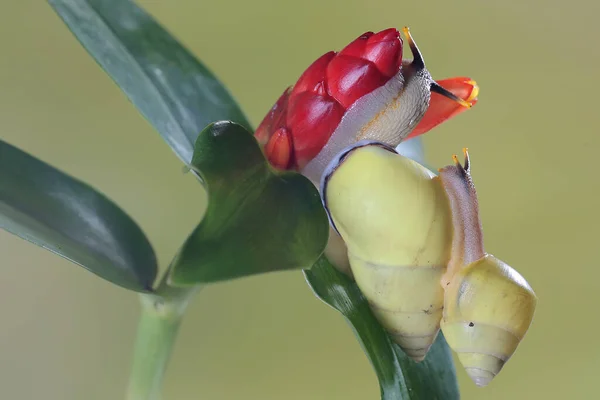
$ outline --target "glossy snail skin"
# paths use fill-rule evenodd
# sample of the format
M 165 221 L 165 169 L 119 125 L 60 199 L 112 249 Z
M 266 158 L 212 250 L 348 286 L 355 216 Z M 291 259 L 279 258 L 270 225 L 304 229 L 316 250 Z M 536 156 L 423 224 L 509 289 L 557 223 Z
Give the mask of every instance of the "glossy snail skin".
M 525 279 L 515 270 L 494 256 L 485 253 L 476 192 L 470 174 L 470 164 L 468 154 L 465 148 L 465 165 L 461 166 L 455 156 L 455 164 L 441 169 L 439 177 L 447 194 L 452 212 L 453 226 L 453 235 L 452 256 L 446 273 L 440 282 L 445 289 L 444 307 L 441 328 L 449 345 L 457 354 L 460 361 L 473 381 L 479 386 L 486 386 L 499 372 L 513 354 L 526 333 L 532 321 L 537 301 L 536 295 Z
M 415 162 L 396 153 L 394 149 L 377 143 L 361 142 L 346 152 L 331 164 L 333 169 L 326 172 L 321 186 L 321 190 L 330 218 L 347 245 L 350 264 L 355 281 L 368 301 L 375 315 L 394 341 L 414 360 L 422 361 L 438 333 L 442 313 L 444 292 L 440 282 L 450 258 L 452 228 L 448 202 L 443 189 L 434 173 Z

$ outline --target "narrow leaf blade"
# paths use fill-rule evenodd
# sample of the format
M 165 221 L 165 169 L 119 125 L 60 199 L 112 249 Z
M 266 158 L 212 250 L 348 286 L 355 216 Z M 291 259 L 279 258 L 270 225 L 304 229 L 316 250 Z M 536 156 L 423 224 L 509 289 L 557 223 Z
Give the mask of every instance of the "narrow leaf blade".
M 49 0 L 50 4 L 89 53 L 124 92 L 131 101 L 184 162 L 189 163 L 192 157 L 195 140 L 199 132 L 210 123 L 219 120 L 231 120 L 249 128 L 249 123 L 236 102 L 218 79 L 184 47 L 147 13 L 130 0 Z
M 295 172 L 279 172 L 271 168 L 252 134 L 241 126 L 231 122 L 220 122 L 209 126 L 198 137 L 192 164 L 205 183 L 208 193 L 209 203 L 204 218 L 187 240 L 171 266 L 171 282 L 176 285 L 186 285 L 230 279 L 270 271 L 307 268 L 316 261 L 324 249 L 328 238 L 328 221 L 317 190 L 307 178 Z
M 157 272 L 157 263 L 153 249 L 138 225 L 121 209 L 98 191 L 7 143 L 0 141 L 0 227 L 22 238 L 51 251 L 83 267 L 109 281 L 126 288 L 142 292 L 150 291 Z

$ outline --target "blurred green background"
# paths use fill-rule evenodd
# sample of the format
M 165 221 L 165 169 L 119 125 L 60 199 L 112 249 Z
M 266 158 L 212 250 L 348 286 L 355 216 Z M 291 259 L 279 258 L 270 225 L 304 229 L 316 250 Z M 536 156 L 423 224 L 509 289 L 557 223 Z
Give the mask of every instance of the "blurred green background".
M 514 266 L 528 279 L 541 300 L 531 329 L 512 360 L 489 387 L 478 390 L 457 367 L 463 399 L 596 399 L 600 357 L 597 335 L 600 294 L 598 251 L 600 216 L 597 197 L 600 193 L 595 161 L 600 144 L 598 125 L 599 3 L 588 0 L 420 1 L 365 0 L 281 2 L 257 0 L 165 1 L 140 1 L 224 81 L 256 125 L 281 93 L 318 56 L 331 49 L 339 49 L 365 31 L 409 25 L 435 78 L 470 75 L 482 86 L 479 105 L 426 135 L 425 141 L 429 163 L 437 167 L 451 163 L 451 155 L 467 145 L 470 149 L 488 250 Z M 151 238 L 163 267 L 202 216 L 205 198 L 193 176 L 183 174 L 181 162 L 87 54 L 44 1 L 2 1 L 0 5 L 0 137 L 100 189 L 131 214 Z M 315 299 L 298 271 L 260 276 L 210 286 L 200 293 L 188 311 L 166 378 L 165 399 L 377 399 L 378 386 L 368 361 L 341 316 Z M 0 316 L 0 399 L 92 400 L 121 399 L 125 390 L 138 311 L 136 295 L 109 284 L 70 263 L 5 232 L 0 232 Z

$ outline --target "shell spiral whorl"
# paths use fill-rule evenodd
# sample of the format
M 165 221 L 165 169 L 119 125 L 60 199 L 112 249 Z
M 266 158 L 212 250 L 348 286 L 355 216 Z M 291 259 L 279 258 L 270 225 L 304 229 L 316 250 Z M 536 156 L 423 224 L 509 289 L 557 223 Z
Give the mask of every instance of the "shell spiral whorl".
M 355 279 L 361 291 L 368 301 L 373 313 L 392 338 L 404 351 L 411 358 L 416 361 L 423 360 L 438 333 L 443 309 L 443 291 L 438 283 L 445 269 L 443 265 L 425 266 L 384 265 L 365 261 L 349 253 L 349 257 Z
M 331 219 L 347 246 L 350 264 L 355 281 L 368 301 L 375 315 L 394 341 L 415 361 L 420 361 L 425 357 L 439 330 L 444 292 L 439 283 L 450 257 L 452 230 L 448 203 L 442 187 L 433 173 L 417 163 L 384 146 L 371 143 L 352 148 L 323 181 L 322 193 Z

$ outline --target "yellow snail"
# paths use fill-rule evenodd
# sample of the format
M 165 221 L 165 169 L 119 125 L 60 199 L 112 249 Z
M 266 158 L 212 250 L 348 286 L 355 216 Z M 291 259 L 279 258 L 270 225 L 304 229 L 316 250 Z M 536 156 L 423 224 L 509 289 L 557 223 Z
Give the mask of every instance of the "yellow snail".
M 485 386 L 495 377 L 514 352 L 527 331 L 532 321 L 536 305 L 537 299 L 532 289 L 524 278 L 515 270 L 495 257 L 485 253 L 476 192 L 470 174 L 470 163 L 468 153 L 464 148 L 465 163 L 463 167 L 454 155 L 455 164 L 439 170 L 439 176 L 448 197 L 452 213 L 453 225 L 453 237 L 452 254 L 447 271 L 442 279 L 442 285 L 445 289 L 444 309 L 441 327 L 448 344 L 458 355 L 460 361 L 473 381 L 479 386 Z
M 455 164 L 441 169 L 438 176 L 419 164 L 398 154 L 394 149 L 376 142 L 361 142 L 341 153 L 330 165 L 321 182 L 321 192 L 331 223 L 346 243 L 351 267 L 356 283 L 368 301 L 375 315 L 394 340 L 413 360 L 420 361 L 424 358 L 441 325 L 448 344 L 455 351 L 470 377 L 480 386 L 488 384 L 514 352 L 530 325 L 536 304 L 535 294 L 522 276 L 509 266 L 484 251 L 476 192 L 470 176 L 470 162 L 465 148 L 465 167 L 461 166 L 455 156 Z
M 443 189 L 434 173 L 412 160 L 397 154 L 393 148 L 373 142 L 360 142 L 331 163 L 332 167 L 324 176 L 321 187 L 321 192 L 334 226 L 347 245 L 350 264 L 355 281 L 368 301 L 375 315 L 397 344 L 414 360 L 419 361 L 423 359 L 438 333 L 443 304 L 443 289 L 439 283 L 450 257 L 452 230 L 448 203 Z

